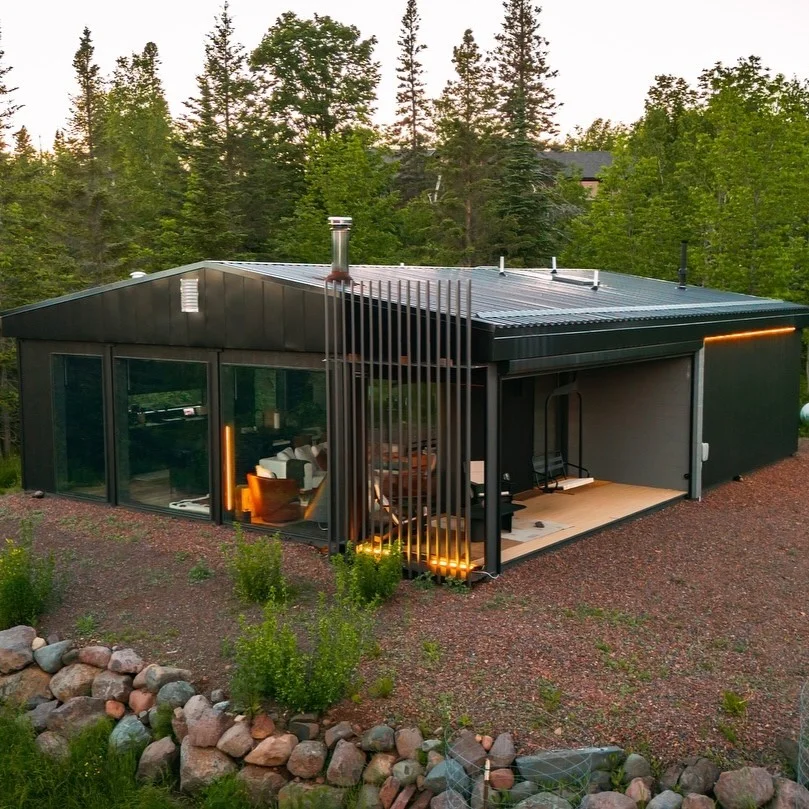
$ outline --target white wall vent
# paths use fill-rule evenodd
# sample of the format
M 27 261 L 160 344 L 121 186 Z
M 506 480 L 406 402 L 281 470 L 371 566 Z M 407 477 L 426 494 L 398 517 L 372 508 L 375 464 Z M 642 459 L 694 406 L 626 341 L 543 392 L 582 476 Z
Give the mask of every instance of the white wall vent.
M 199 312 L 199 302 L 198 279 L 188 279 L 184 278 L 180 280 L 181 306 L 181 312 L 188 313 L 194 313 Z

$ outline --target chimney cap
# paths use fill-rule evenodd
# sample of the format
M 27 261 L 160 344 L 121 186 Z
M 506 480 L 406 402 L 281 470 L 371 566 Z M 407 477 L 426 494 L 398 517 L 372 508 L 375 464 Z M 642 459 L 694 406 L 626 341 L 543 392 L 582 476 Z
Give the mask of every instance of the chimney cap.
M 352 217 L 336 216 L 330 216 L 328 219 L 329 224 L 332 229 L 350 229 L 352 225 L 353 221 Z

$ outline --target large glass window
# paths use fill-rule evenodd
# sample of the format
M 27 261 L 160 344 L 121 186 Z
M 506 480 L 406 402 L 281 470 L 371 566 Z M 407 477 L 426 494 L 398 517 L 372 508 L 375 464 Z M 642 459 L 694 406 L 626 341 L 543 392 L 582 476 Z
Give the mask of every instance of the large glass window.
M 56 491 L 100 498 L 107 497 L 102 374 L 102 361 L 101 357 L 56 354 L 52 356 L 53 421 L 56 477 Z
M 325 372 L 319 371 L 228 365 L 222 366 L 223 459 L 223 505 L 226 519 L 282 528 L 288 533 L 322 539 L 328 520 L 327 484 L 328 448 L 326 433 L 326 393 Z
M 210 516 L 208 403 L 207 398 L 207 367 L 206 363 L 137 359 L 115 359 L 116 413 L 119 501 L 169 509 L 190 515 Z

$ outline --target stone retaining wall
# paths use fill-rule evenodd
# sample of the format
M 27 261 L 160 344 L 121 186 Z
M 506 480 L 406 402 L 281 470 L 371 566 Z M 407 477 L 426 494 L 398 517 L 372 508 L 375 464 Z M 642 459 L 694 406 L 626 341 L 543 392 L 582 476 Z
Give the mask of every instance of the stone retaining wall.
M 418 728 L 380 725 L 365 730 L 347 722 L 330 723 L 311 713 L 291 717 L 263 714 L 250 718 L 232 711 L 224 693 L 197 694 L 191 671 L 144 662 L 132 649 L 100 646 L 74 647 L 72 641 L 38 637 L 33 627 L 19 626 L 0 633 L 0 699 L 21 705 L 36 732 L 38 745 L 47 755 L 64 756 L 71 736 L 106 716 L 116 721 L 109 740 L 114 749 L 139 751 L 138 778 L 146 782 L 178 774 L 181 791 L 192 794 L 231 772 L 246 785 L 257 806 L 277 802 L 280 809 L 341 809 L 350 794 L 353 809 L 478 809 L 509 806 L 524 809 L 715 809 L 716 802 L 724 809 L 809 809 L 809 790 L 756 766 L 722 773 L 711 760 L 695 756 L 654 775 L 647 759 L 615 747 L 544 751 L 519 756 L 509 732 L 493 738 L 465 730 L 448 739 L 425 739 Z M 154 740 L 154 729 L 160 709 L 170 713 L 173 735 Z

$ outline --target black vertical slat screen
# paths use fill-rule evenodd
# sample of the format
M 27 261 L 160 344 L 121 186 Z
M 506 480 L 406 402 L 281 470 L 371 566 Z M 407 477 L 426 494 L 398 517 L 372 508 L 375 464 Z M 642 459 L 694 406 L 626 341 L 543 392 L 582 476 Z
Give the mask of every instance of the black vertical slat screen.
M 471 533 L 471 489 L 469 482 L 471 434 L 471 281 L 428 282 L 399 280 L 326 283 L 324 295 L 328 413 L 330 519 L 328 548 L 335 553 L 351 541 L 360 552 L 383 554 L 394 542 L 400 546 L 406 567 L 412 573 L 428 570 L 440 575 L 466 578 L 470 570 L 481 564 L 482 553 L 473 553 Z

